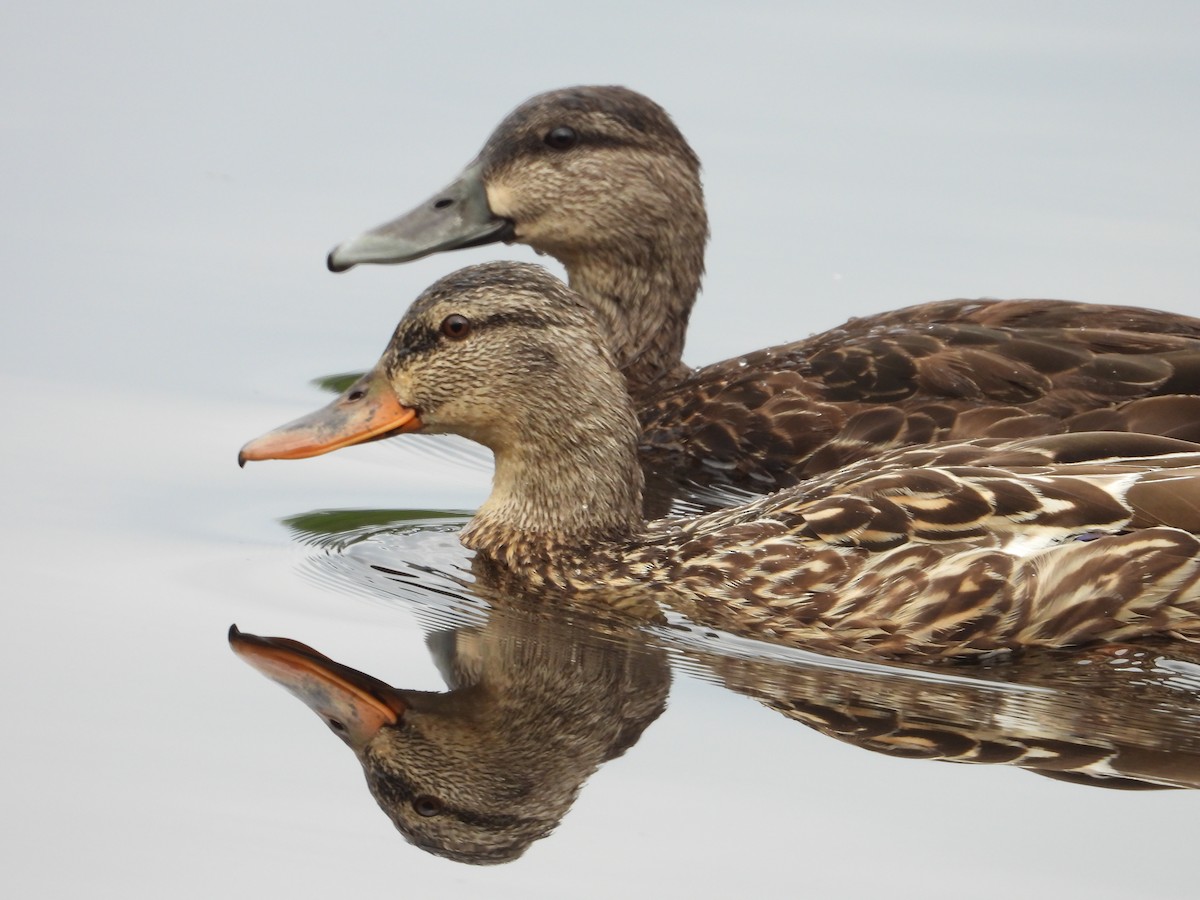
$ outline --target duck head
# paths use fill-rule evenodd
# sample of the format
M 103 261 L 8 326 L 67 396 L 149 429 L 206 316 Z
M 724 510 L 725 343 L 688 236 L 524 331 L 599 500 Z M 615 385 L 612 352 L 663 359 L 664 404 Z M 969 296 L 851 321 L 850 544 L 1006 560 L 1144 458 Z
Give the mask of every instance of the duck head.
M 265 434 L 242 448 L 238 461 L 304 458 L 358 443 L 415 431 L 458 434 L 492 448 L 496 464 L 492 493 L 464 534 L 464 543 L 474 547 L 470 536 L 495 530 L 498 542 L 518 535 L 559 545 L 629 535 L 639 526 L 643 475 L 637 461 L 638 424 L 621 375 L 615 368 L 591 308 L 545 270 L 530 264 L 491 263 L 454 272 L 427 289 L 405 314 L 378 364 L 325 408 Z
M 298 641 L 247 634 L 232 626 L 229 635 L 230 646 L 242 659 L 300 699 L 354 752 L 362 766 L 371 793 L 399 831 L 414 844 L 430 852 L 463 862 L 488 865 L 517 859 L 532 842 L 552 831 L 562 813 L 530 801 L 530 785 L 520 770 L 505 765 L 502 756 L 478 732 L 469 709 L 479 698 L 398 690 L 366 674 L 339 664 Z
M 538 95 L 518 107 L 499 125 L 477 157 L 454 182 L 402 216 L 338 245 L 328 256 L 329 269 L 340 272 L 362 263 L 401 263 L 442 251 L 499 241 L 524 243 L 559 260 L 567 269 L 571 286 L 596 307 L 610 336 L 619 367 L 632 371 L 633 388 L 678 369 L 688 317 L 699 287 L 708 232 L 698 159 L 665 110 L 646 97 L 623 87 L 597 86 L 558 90 Z
M 545 622 L 528 624 L 537 634 L 513 634 L 503 623 L 436 633 L 430 643 L 452 689 L 446 692 L 402 691 L 366 674 L 336 662 L 295 640 L 246 634 L 231 626 L 228 639 L 236 655 L 301 700 L 356 754 L 374 799 L 406 839 L 425 851 L 465 863 L 484 865 L 514 861 L 535 841 L 550 834 L 573 803 L 585 778 L 605 761 L 623 753 L 663 710 L 670 680 L 662 654 L 644 653 L 638 644 L 621 641 L 594 643 L 544 627 Z

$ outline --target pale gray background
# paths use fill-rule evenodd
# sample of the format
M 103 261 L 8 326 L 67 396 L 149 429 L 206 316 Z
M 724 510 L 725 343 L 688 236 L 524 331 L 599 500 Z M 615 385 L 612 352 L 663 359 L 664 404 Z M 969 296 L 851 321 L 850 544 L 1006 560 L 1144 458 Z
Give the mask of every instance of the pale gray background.
M 556 835 L 504 869 L 476 870 L 431 858 L 402 842 L 368 797 L 352 758 L 302 707 L 233 658 L 223 642 L 227 624 L 295 637 L 394 683 L 431 690 L 439 684 L 408 611 L 350 596 L 306 579 L 280 517 L 326 506 L 472 507 L 486 491 L 487 473 L 411 449 L 370 446 L 310 462 L 238 471 L 233 458 L 242 441 L 321 402 L 308 378 L 372 364 L 405 304 L 432 279 L 467 262 L 531 253 L 498 247 L 334 277 L 322 265 L 331 244 L 413 205 L 453 177 L 509 108 L 537 91 L 578 83 L 626 83 L 669 108 L 703 159 L 713 227 L 708 277 L 687 350 L 697 364 L 832 326 L 851 315 L 952 296 L 1052 296 L 1200 312 L 1200 3 L 1181 2 L 417 3 L 8 3 L 0 14 L 0 169 L 6 310 L 0 338 L 4 418 L 4 665 L 8 683 L 1 888 L 10 896 L 214 897 L 731 895 L 1195 897 L 1196 795 L 1123 795 L 1059 785 L 1014 771 L 904 762 L 845 748 L 706 684 L 681 679 L 667 715 L 629 755 L 600 771 Z

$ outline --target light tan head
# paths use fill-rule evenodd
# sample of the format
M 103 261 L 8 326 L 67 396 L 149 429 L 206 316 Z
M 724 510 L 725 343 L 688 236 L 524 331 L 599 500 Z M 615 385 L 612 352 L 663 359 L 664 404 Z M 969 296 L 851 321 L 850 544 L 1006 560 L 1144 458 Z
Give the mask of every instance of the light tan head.
M 409 308 L 377 365 L 325 408 L 253 440 L 242 449 L 239 461 L 312 456 L 352 444 L 411 431 L 459 434 L 493 449 L 496 459 L 494 490 L 473 524 L 502 522 L 511 535 L 539 535 L 554 543 L 626 535 L 639 524 L 642 477 L 637 461 L 638 425 L 621 375 L 616 369 L 591 308 L 544 269 L 530 264 L 494 263 L 462 269 L 436 282 Z

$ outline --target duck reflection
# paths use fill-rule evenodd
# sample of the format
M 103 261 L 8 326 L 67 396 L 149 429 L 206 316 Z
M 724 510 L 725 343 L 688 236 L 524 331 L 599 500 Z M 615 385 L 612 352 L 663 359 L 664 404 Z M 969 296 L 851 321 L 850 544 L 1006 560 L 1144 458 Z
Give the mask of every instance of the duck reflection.
M 688 653 L 716 682 L 752 697 L 789 718 L 846 743 L 891 756 L 962 763 L 1014 765 L 1056 779 L 1101 787 L 1131 789 L 1200 788 L 1200 652 L 1188 645 L 1172 644 L 1163 646 L 1111 645 L 1080 652 L 1034 652 L 1014 661 L 950 670 L 829 660 L 794 665 L 708 653 Z
M 671 677 L 664 652 L 616 629 L 576 628 L 555 616 L 496 610 L 483 627 L 467 626 L 431 634 L 428 644 L 450 690 L 443 693 L 397 689 L 369 675 L 337 663 L 304 644 L 282 638 L 263 638 L 230 629 L 229 642 L 243 659 L 301 699 L 357 754 L 373 797 L 407 839 L 426 851 L 470 864 L 496 864 L 516 859 L 536 840 L 549 835 L 572 804 L 584 780 L 603 763 L 624 753 L 664 710 Z
M 1200 651 L 1184 646 L 1110 646 L 1079 653 L 1030 654 L 1016 661 L 951 669 L 802 655 L 782 660 L 734 654 L 736 641 L 663 625 L 641 630 L 540 606 L 492 609 L 484 622 L 433 633 L 427 643 L 450 689 L 443 693 L 398 689 L 290 639 L 259 637 L 230 629 L 230 644 L 241 657 L 304 701 L 357 754 L 373 797 L 409 841 L 429 852 L 473 865 L 509 862 L 555 829 L 591 772 L 630 748 L 666 707 L 672 656 L 687 669 L 840 741 L 890 756 L 978 764 L 1006 764 L 1079 784 L 1123 788 L 1196 788 L 1200 782 Z

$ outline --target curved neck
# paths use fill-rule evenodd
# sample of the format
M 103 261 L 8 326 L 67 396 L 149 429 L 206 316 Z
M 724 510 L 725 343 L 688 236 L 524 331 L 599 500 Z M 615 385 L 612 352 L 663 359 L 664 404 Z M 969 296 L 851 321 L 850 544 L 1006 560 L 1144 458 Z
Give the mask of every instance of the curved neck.
M 659 160 L 645 166 L 627 185 L 610 185 L 597 209 L 579 213 L 580 228 L 563 228 L 551 234 L 541 234 L 529 243 L 556 258 L 566 267 L 570 286 L 593 306 L 609 334 L 610 347 L 627 381 L 628 392 L 636 397 L 681 379 L 690 371 L 681 363 L 687 327 L 704 272 L 704 256 L 708 235 L 708 222 L 698 167 Z
M 652 240 L 561 260 L 567 270 L 570 286 L 593 304 L 608 331 L 617 363 L 627 380 L 630 394 L 642 396 L 656 388 L 677 381 L 690 372 L 682 361 L 687 326 L 703 273 L 703 252 L 706 230 L 702 229 L 685 242 L 678 233 L 670 239 Z
M 516 566 L 566 551 L 580 550 L 597 543 L 631 538 L 641 528 L 642 471 L 637 458 L 638 424 L 623 390 L 614 403 L 591 404 L 584 415 L 557 417 L 529 417 L 527 421 L 513 423 L 512 433 L 490 443 L 496 460 L 492 492 L 462 533 L 462 544 Z

